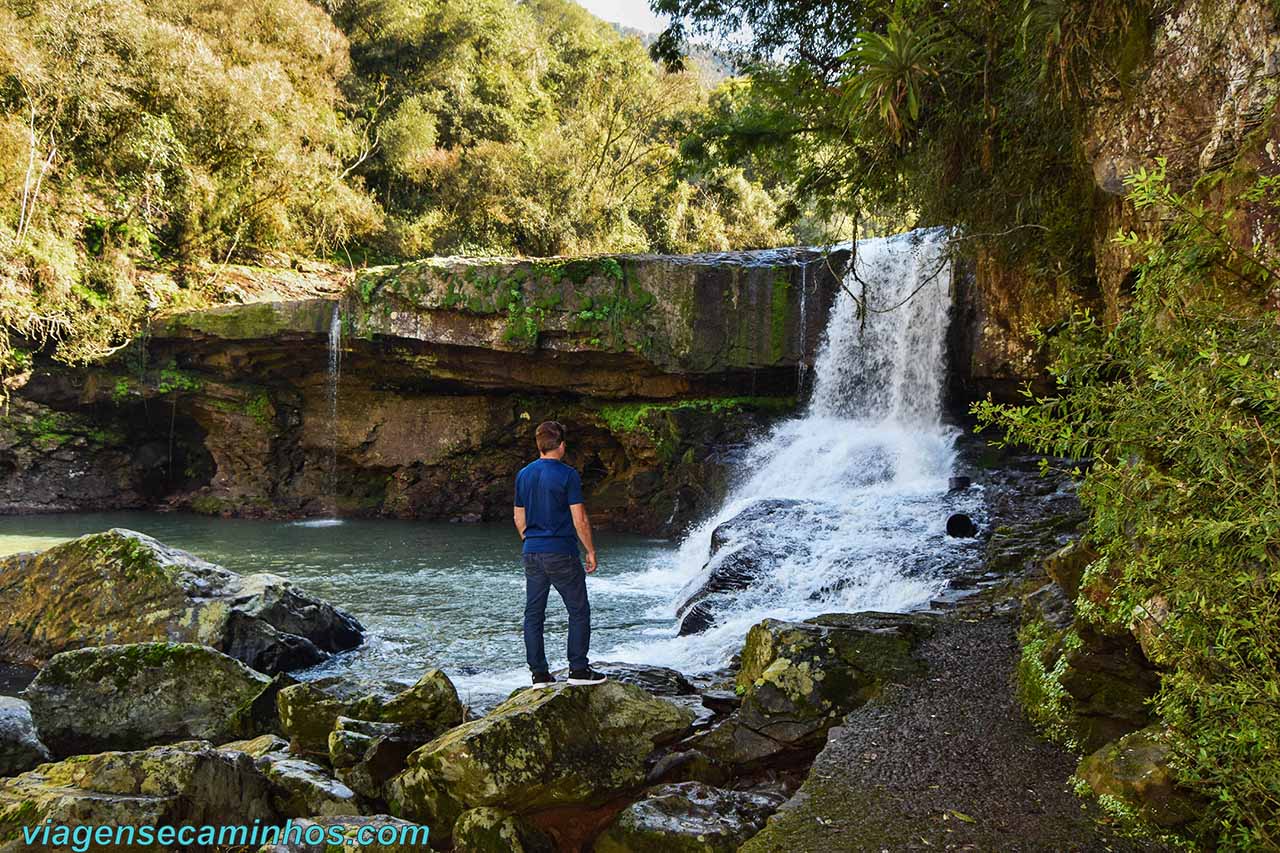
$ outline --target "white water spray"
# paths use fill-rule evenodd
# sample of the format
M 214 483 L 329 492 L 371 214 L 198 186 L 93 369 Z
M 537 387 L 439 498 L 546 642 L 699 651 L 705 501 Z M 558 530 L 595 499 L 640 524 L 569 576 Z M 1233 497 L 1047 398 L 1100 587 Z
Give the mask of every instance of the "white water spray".
M 342 325 L 341 310 L 341 303 L 337 302 L 334 306 L 328 334 L 328 382 L 329 428 L 331 442 L 330 453 L 327 462 L 327 482 L 331 513 L 335 518 L 321 520 L 322 522 L 339 523 L 336 519 L 337 513 L 338 441 L 339 385 L 341 366 Z
M 904 611 L 922 606 L 944 589 L 947 576 L 970 559 L 977 547 L 973 540 L 953 540 L 945 536 L 945 519 L 950 511 L 978 512 L 978 493 L 947 496 L 956 430 L 941 424 L 945 348 L 951 296 L 945 232 L 941 229 L 859 242 L 854 266 L 832 308 L 826 335 L 813 368 L 813 393 L 806 413 L 781 424 L 749 451 L 739 482 L 718 512 L 687 535 L 674 564 L 624 579 L 599 578 L 600 592 L 662 586 L 674 593 L 662 613 L 674 617 L 676 606 L 700 587 L 718 563 L 752 547 L 768 552 L 767 568 L 748 590 L 721 593 L 716 601 L 716 624 L 704 633 L 676 638 L 671 630 L 651 631 L 643 640 L 598 652 L 596 658 L 666 665 L 694 673 L 720 667 L 738 650 L 749 627 L 764 618 L 804 619 L 821 613 L 872 610 Z M 712 531 L 754 505 L 776 500 L 793 502 L 767 521 L 735 532 L 708 565 Z

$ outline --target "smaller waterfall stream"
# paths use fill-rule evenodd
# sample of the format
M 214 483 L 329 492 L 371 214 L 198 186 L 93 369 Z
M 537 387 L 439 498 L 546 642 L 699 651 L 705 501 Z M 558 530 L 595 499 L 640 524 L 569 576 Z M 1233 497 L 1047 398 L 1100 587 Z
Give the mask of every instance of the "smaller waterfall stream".
M 980 491 L 948 495 L 957 430 L 942 423 L 944 357 L 951 298 L 945 231 L 937 230 L 859 242 L 854 266 L 832 308 L 825 338 L 814 365 L 810 403 L 802 416 L 783 422 L 750 449 L 738 479 L 721 509 L 687 536 L 673 566 L 657 567 L 630 582 L 672 589 L 672 601 L 661 609 L 669 616 L 728 560 L 759 574 L 748 587 L 711 595 L 716 617 L 708 630 L 679 638 L 653 631 L 643 641 L 601 651 L 598 657 L 672 666 L 692 673 L 719 667 L 738 649 L 749 627 L 764 618 L 803 619 L 826 612 L 906 610 L 922 606 L 944 589 L 947 577 L 974 556 L 977 543 L 945 536 L 945 517 L 956 510 L 981 516 Z M 715 558 L 707 561 L 717 527 Z
M 329 445 L 324 462 L 326 508 L 330 517 L 297 522 L 299 526 L 320 527 L 342 524 L 338 514 L 338 443 L 339 421 L 339 389 L 341 369 L 342 327 L 341 302 L 334 305 L 328 332 L 327 349 L 327 385 L 328 421 L 327 426 Z

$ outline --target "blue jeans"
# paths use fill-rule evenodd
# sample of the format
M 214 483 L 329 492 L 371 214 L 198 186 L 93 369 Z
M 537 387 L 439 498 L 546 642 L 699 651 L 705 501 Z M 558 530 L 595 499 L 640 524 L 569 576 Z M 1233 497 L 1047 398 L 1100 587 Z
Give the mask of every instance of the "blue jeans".
M 527 553 L 522 556 L 526 580 L 526 602 L 523 627 L 528 667 L 535 673 L 549 672 L 544 645 L 545 611 L 550 587 L 554 586 L 565 604 L 569 622 L 567 648 L 570 669 L 588 669 L 588 654 L 590 639 L 590 611 L 585 580 L 585 570 L 577 554 L 555 553 Z

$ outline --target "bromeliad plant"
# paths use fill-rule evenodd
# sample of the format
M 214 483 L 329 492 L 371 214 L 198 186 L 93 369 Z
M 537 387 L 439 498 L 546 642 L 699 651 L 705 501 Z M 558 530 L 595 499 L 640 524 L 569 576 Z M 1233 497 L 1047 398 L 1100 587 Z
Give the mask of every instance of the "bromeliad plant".
M 941 58 L 945 44 L 934 27 L 926 23 L 914 28 L 896 16 L 887 22 L 886 33 L 866 32 L 859 35 L 857 44 L 843 57 L 845 64 L 843 108 L 850 115 L 861 113 L 877 116 L 895 143 L 901 143 L 907 130 L 919 120 L 927 84 L 939 78 L 936 64 Z

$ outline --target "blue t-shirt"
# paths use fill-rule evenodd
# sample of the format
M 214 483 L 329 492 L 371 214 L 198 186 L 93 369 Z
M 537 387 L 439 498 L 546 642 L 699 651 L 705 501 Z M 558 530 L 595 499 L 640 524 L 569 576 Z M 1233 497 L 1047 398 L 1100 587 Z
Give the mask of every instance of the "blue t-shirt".
M 579 474 L 574 468 L 558 460 L 540 458 L 524 467 L 516 476 L 515 506 L 525 508 L 526 526 L 523 553 L 559 553 L 578 554 L 577 538 L 569 506 L 584 502 Z

